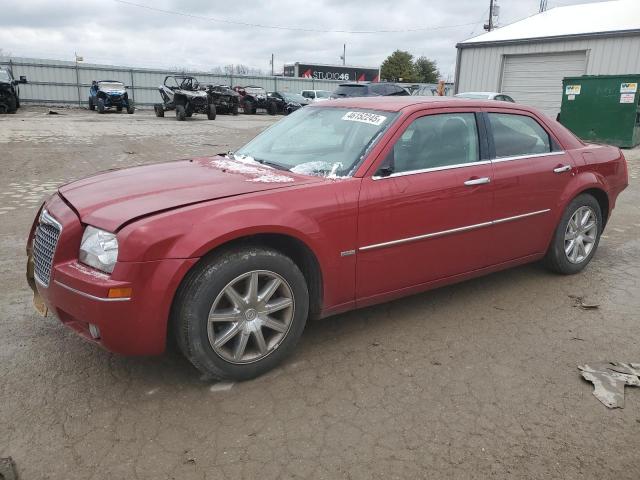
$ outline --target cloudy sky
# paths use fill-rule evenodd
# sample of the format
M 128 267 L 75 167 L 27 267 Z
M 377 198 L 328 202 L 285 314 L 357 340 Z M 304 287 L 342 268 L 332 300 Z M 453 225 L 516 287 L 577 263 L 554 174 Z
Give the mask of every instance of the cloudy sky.
M 72 60 L 75 51 L 88 62 L 153 67 L 174 67 L 209 70 L 216 66 L 241 63 L 268 72 L 271 53 L 275 55 L 276 71 L 281 70 L 284 63 L 299 61 L 339 64 L 343 44 L 347 44 L 347 64 L 376 67 L 395 49 L 407 50 L 415 56 L 423 55 L 436 60 L 444 77 L 452 75 L 455 67 L 455 43 L 480 34 L 488 13 L 488 0 L 394 0 L 318 0 L 303 2 L 298 0 L 228 1 L 194 0 L 68 0 L 61 2 L 46 0 L 0 0 L 4 5 L 0 19 L 0 49 L 15 56 Z M 500 7 L 500 24 L 505 25 L 537 13 L 540 0 L 498 0 Z M 597 0 L 548 0 L 549 8 Z M 377 33 L 351 33 L 355 31 L 365 31 Z M 263 25 L 251 26 L 238 23 Z

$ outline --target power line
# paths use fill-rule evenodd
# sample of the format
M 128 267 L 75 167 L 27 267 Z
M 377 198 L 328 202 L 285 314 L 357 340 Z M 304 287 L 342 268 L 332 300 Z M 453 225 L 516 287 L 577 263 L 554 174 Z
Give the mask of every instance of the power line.
M 461 27 L 475 24 L 475 22 L 462 24 L 450 25 L 444 25 L 432 27 L 426 27 L 392 30 L 328 30 L 300 27 L 295 27 L 275 25 L 251 23 L 240 21 L 199 15 L 159 8 L 132 2 L 125 0 L 112 0 L 118 3 L 145 9 L 161 13 L 186 17 L 220 23 L 251 27 L 270 29 L 318 33 L 334 33 L 357 34 L 399 33 L 405 33 L 437 30 Z

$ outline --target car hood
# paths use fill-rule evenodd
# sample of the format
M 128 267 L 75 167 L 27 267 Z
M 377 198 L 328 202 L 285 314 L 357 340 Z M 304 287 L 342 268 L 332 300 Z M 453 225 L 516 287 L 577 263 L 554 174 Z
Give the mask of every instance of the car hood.
M 260 164 L 251 160 L 232 160 L 226 157 L 218 156 L 200 158 L 129 168 L 102 173 L 62 186 L 58 192 L 78 213 L 82 222 L 113 232 L 134 220 L 155 213 L 206 201 L 321 181 L 320 179 L 278 170 Z

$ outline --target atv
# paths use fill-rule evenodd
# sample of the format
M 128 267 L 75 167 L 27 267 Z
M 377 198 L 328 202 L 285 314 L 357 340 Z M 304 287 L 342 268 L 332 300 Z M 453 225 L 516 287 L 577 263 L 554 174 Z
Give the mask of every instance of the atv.
M 236 91 L 225 85 L 219 85 L 215 86 L 209 85 L 207 87 L 207 91 L 212 97 L 218 113 L 225 113 L 234 115 L 238 115 L 240 100 L 240 96 Z
M 19 95 L 19 84 L 25 84 L 27 81 L 25 76 L 20 76 L 19 80 L 14 79 L 11 71 L 8 69 L 0 67 L 0 113 L 15 113 L 20 106 Z
M 236 85 L 233 89 L 240 94 L 240 103 L 245 114 L 255 114 L 258 109 L 266 110 L 270 115 L 275 115 L 278 111 L 277 103 L 273 99 L 269 98 L 265 89 L 261 87 L 253 86 L 240 87 Z
M 128 114 L 133 114 L 135 109 L 131 101 L 129 100 L 125 85 L 122 82 L 114 80 L 93 80 L 89 92 L 89 109 L 93 111 L 97 109 L 100 114 L 104 113 L 107 109 L 114 108 L 120 113 L 125 108 Z
M 189 76 L 179 76 L 171 75 L 165 77 L 164 82 L 159 88 L 160 94 L 164 103 L 154 105 L 154 110 L 157 117 L 164 117 L 164 111 L 175 110 L 177 120 L 182 121 L 196 113 L 206 114 L 209 120 L 214 120 L 216 117 L 216 108 L 212 94 L 201 87 L 196 78 Z

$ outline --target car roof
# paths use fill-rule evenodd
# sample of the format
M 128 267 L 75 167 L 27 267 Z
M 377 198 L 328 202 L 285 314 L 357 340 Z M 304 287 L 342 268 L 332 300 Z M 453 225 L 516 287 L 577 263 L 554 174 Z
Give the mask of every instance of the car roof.
M 396 112 L 411 108 L 416 109 L 423 109 L 455 107 L 466 107 L 473 108 L 490 107 L 494 108 L 498 106 L 515 110 L 533 111 L 533 110 L 518 104 L 507 102 L 478 99 L 468 99 L 460 97 L 437 96 L 431 97 L 408 96 L 377 96 L 373 97 L 346 97 L 313 104 L 313 108 L 325 108 L 338 107 L 360 109 L 369 109 Z

